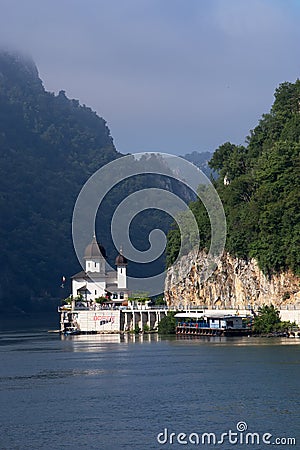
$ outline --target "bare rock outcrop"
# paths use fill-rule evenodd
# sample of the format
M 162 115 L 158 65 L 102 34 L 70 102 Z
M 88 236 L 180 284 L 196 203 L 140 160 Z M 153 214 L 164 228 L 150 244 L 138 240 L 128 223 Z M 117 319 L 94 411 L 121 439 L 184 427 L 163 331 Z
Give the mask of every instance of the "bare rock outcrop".
M 267 276 L 260 270 L 255 259 L 245 260 L 232 257 L 228 253 L 224 253 L 212 275 L 203 283 L 203 268 L 208 266 L 207 255 L 203 252 L 191 252 L 168 269 L 165 284 L 165 297 L 169 306 L 186 308 L 198 306 L 212 308 L 227 308 L 242 309 L 251 307 L 255 309 L 264 304 L 273 304 L 282 309 L 291 305 L 300 308 L 300 278 L 288 271 L 277 275 Z

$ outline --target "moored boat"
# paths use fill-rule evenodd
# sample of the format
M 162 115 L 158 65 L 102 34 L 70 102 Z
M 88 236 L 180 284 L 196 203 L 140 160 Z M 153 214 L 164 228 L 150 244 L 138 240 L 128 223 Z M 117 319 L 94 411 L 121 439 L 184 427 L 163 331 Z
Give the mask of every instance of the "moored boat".
M 251 323 L 252 319 L 251 316 L 245 316 L 234 314 L 222 313 L 221 311 L 209 313 L 205 313 L 204 311 L 194 311 L 190 312 L 180 312 L 175 315 L 176 321 L 176 334 L 180 335 L 209 336 L 245 336 L 252 334 L 251 327 Z
M 68 327 L 66 327 L 65 331 L 64 329 L 64 334 L 67 335 L 76 335 L 80 334 L 80 330 L 76 327 L 72 326 Z

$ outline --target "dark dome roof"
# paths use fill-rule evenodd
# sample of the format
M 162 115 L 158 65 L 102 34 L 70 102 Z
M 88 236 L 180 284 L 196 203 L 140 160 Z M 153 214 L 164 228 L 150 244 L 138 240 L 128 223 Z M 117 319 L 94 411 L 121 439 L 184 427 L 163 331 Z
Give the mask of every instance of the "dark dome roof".
M 86 259 L 90 259 L 102 257 L 106 258 L 106 253 L 105 248 L 96 241 L 96 237 L 94 237 L 91 243 L 87 246 L 85 250 L 84 257 Z
M 127 263 L 127 259 L 121 254 L 120 254 L 116 257 L 115 264 L 116 266 L 121 265 L 126 265 Z

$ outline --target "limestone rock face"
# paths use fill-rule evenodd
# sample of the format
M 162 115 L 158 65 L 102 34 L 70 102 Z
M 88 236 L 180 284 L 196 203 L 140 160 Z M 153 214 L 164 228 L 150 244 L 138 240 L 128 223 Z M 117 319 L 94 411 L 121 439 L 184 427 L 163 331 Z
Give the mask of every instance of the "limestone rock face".
M 255 309 L 264 304 L 273 304 L 281 309 L 291 305 L 300 308 L 300 278 L 290 272 L 286 272 L 268 277 L 259 268 L 255 259 L 245 260 L 232 257 L 228 253 L 224 253 L 212 275 L 206 281 L 202 283 L 203 268 L 207 266 L 207 255 L 203 252 L 191 252 L 168 269 L 165 284 L 165 297 L 169 306 L 180 308 L 198 307 L 243 309 L 251 307 Z

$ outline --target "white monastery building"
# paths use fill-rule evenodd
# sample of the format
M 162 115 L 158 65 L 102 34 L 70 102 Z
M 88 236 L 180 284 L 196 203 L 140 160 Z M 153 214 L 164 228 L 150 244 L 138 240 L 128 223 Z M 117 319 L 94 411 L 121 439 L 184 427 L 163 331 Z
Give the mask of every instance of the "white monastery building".
M 103 246 L 99 244 L 94 236 L 92 242 L 86 247 L 84 255 L 85 263 L 85 270 L 78 273 L 71 277 L 72 281 L 72 293 L 73 299 L 81 295 L 84 301 L 90 302 L 100 297 L 104 297 L 112 302 L 116 304 L 121 304 L 128 300 L 127 277 L 127 259 L 123 256 L 121 250 L 115 261 L 116 270 L 107 270 L 106 256 L 106 252 Z

